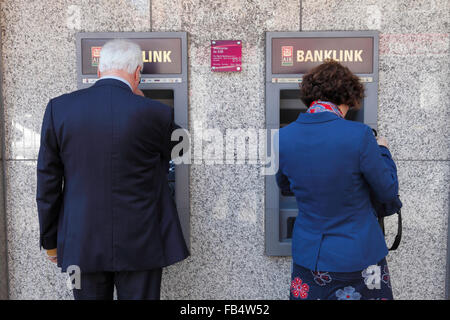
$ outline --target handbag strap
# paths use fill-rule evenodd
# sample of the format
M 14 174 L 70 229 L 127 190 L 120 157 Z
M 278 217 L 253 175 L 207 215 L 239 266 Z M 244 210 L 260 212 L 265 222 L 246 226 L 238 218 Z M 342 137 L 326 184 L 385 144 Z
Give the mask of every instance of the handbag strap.
M 398 223 L 397 234 L 391 248 L 389 248 L 389 251 L 393 251 L 397 249 L 398 248 L 401 241 L 402 235 L 402 222 L 401 209 L 399 209 L 398 213 L 397 211 L 398 219 Z M 378 220 L 383 233 L 384 236 L 385 234 L 384 217 L 379 217 Z
M 389 250 L 392 251 L 397 249 L 398 248 L 401 241 L 402 235 L 402 222 L 401 209 L 399 209 L 398 213 L 397 211 L 398 217 L 398 225 L 397 234 L 395 238 L 394 242 Z

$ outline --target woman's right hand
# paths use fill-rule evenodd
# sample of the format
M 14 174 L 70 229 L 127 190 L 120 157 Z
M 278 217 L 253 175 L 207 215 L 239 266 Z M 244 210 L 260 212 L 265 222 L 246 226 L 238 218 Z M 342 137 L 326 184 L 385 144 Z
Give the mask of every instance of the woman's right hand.
M 386 138 L 382 136 L 381 136 L 377 137 L 377 139 L 378 145 L 383 146 L 387 148 L 388 148 L 388 142 Z

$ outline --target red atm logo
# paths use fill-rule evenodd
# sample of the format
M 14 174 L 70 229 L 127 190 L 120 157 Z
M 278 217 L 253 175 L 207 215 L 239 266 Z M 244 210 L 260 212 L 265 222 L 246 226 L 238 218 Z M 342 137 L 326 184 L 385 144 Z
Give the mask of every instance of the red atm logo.
M 91 63 L 93 67 L 97 67 L 99 63 L 100 53 L 102 47 L 91 47 Z
M 293 46 L 282 46 L 281 48 L 282 52 L 281 57 L 282 58 L 281 65 L 284 66 L 293 66 Z

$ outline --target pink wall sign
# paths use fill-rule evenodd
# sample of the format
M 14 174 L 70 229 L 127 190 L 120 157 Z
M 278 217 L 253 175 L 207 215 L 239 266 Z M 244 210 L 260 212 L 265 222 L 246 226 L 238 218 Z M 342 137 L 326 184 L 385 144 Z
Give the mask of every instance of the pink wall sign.
M 242 56 L 242 41 L 238 40 L 211 40 L 211 70 L 214 72 L 240 72 L 242 68 L 241 64 Z

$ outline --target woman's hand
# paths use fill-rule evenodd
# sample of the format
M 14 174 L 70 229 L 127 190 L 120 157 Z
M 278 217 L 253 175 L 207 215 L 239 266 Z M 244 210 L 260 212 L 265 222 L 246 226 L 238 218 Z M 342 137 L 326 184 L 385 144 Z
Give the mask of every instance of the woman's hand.
M 388 148 L 388 142 L 386 138 L 382 136 L 378 136 L 380 137 L 377 137 L 377 141 L 380 146 L 384 146 L 384 147 Z

